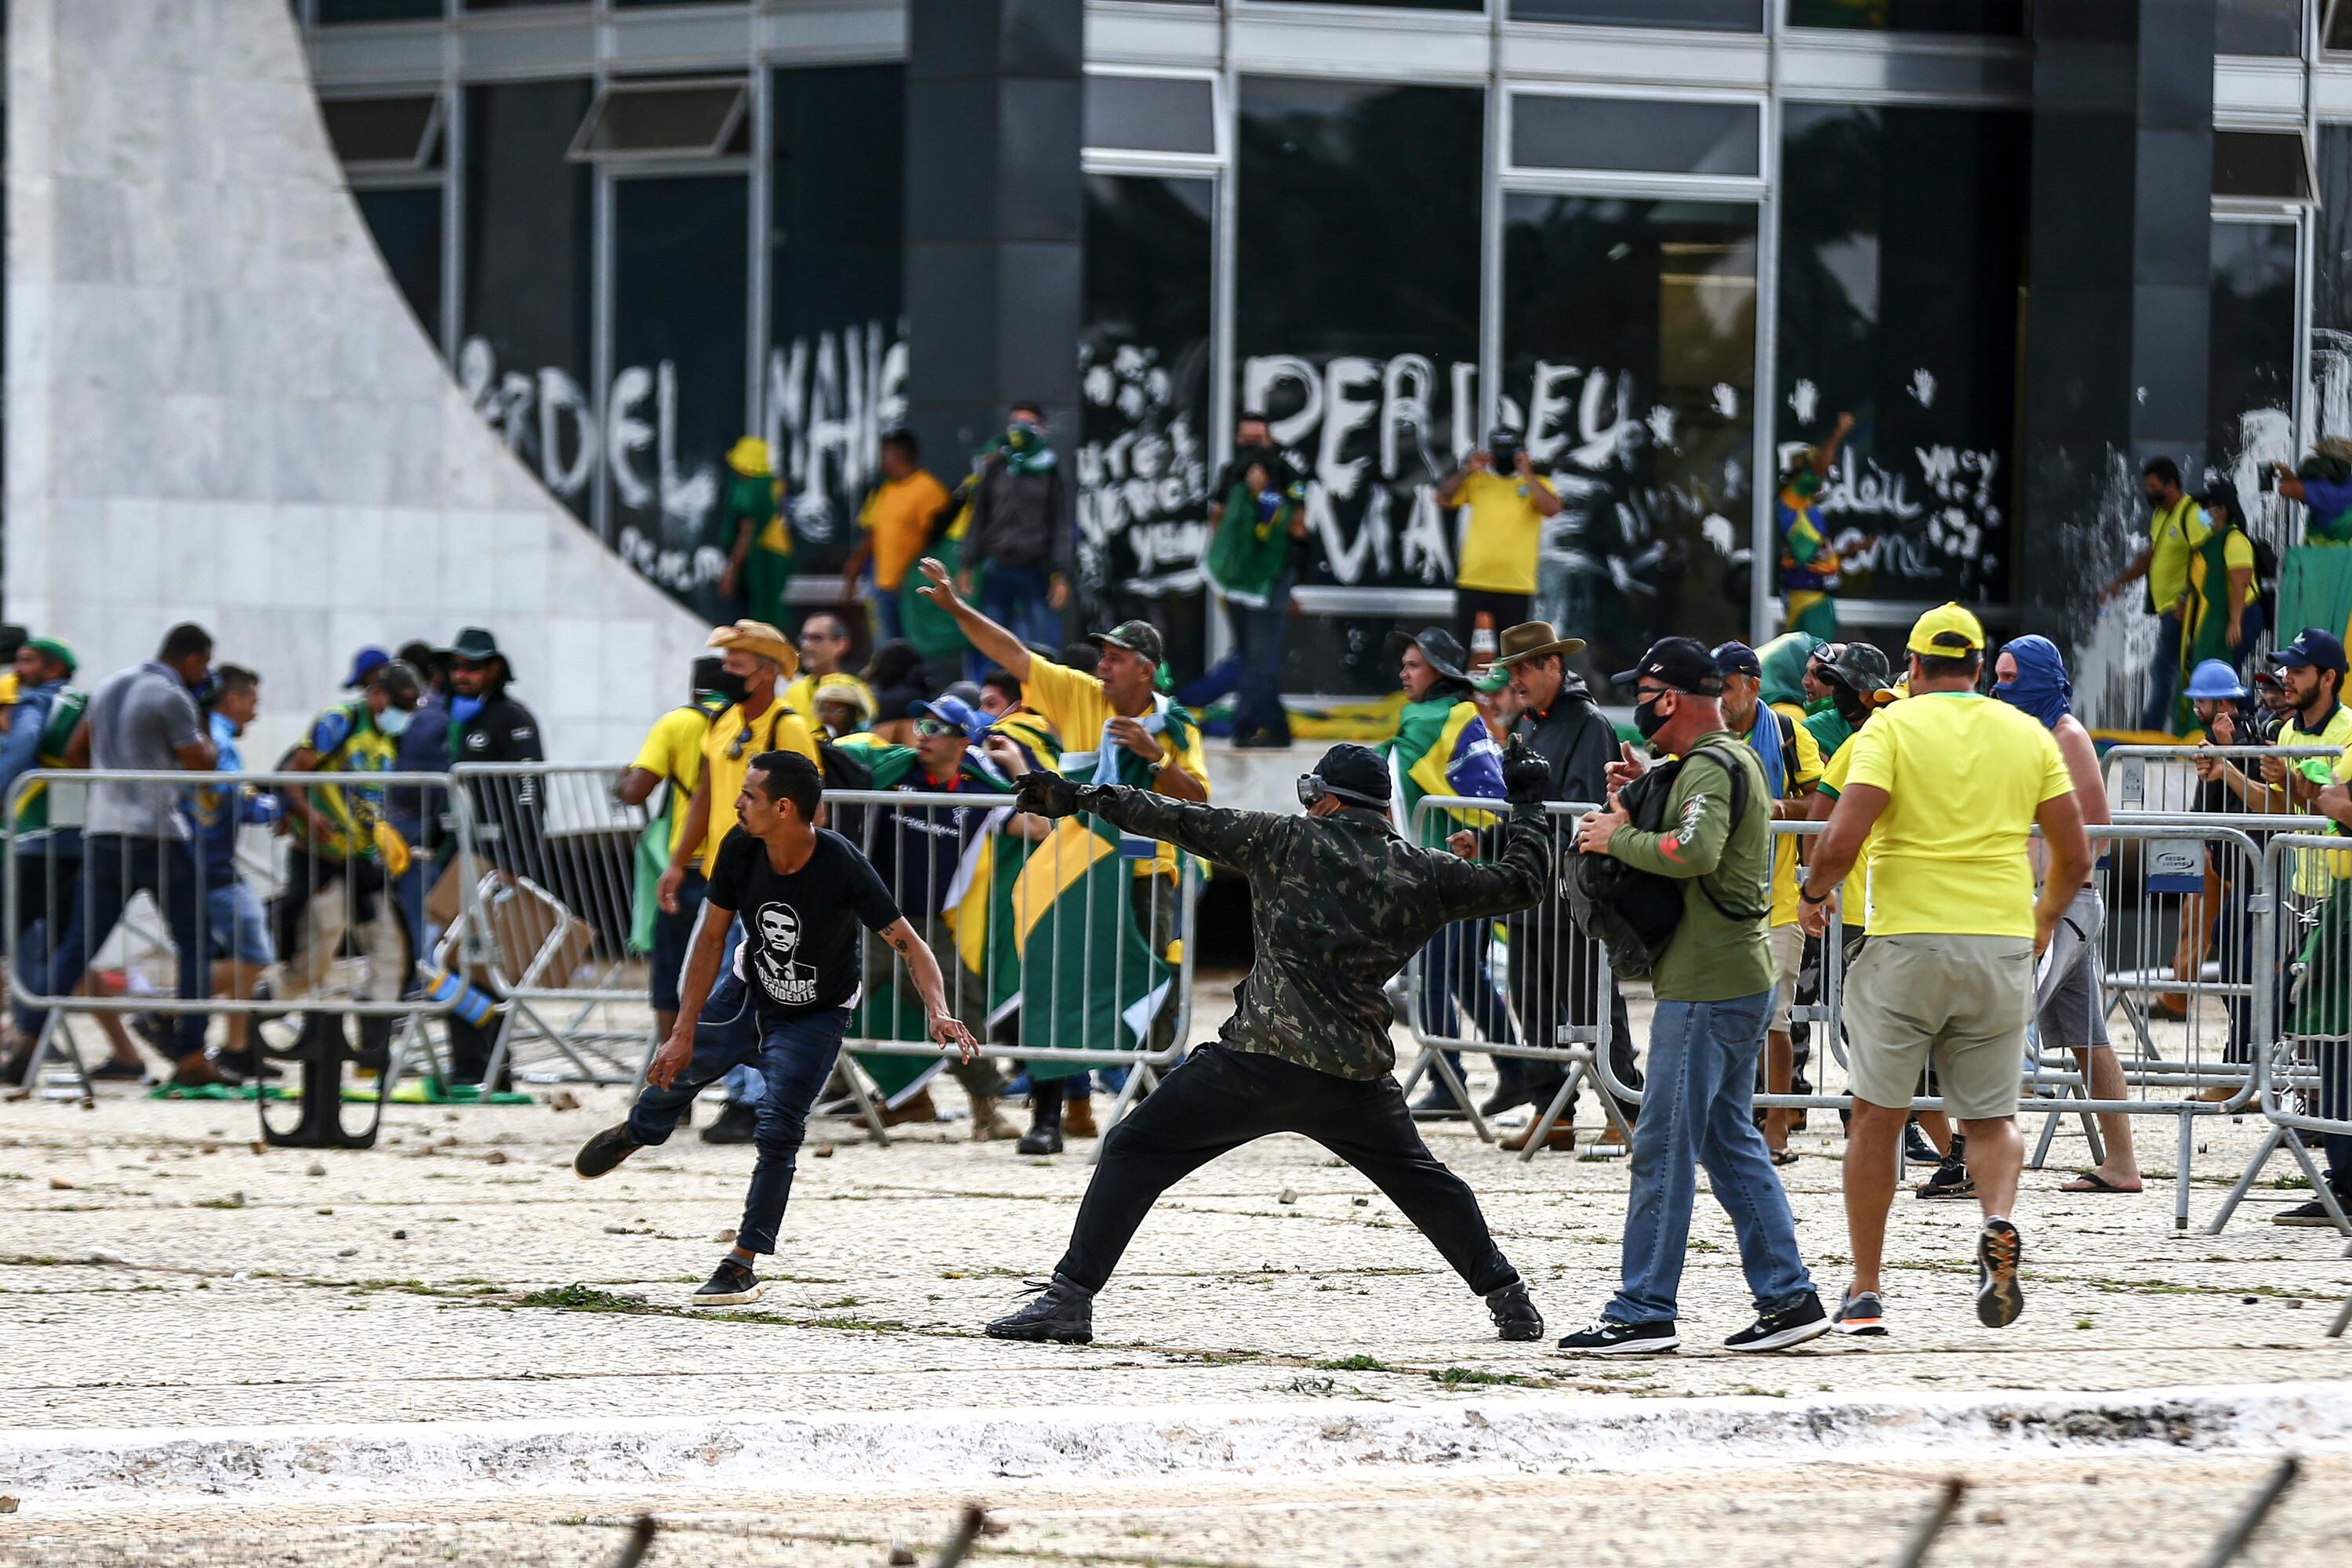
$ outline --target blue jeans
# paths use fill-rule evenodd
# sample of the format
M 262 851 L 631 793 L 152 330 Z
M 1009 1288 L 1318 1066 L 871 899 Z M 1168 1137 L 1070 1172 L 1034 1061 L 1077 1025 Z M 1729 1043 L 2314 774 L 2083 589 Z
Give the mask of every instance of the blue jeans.
M 1005 627 L 1024 643 L 1057 648 L 1062 642 L 1059 615 L 1048 605 L 1049 574 L 1043 568 L 1015 567 L 989 563 L 982 579 L 978 606 L 982 614 Z M 968 678 L 977 682 L 994 668 L 993 661 L 975 652 L 967 658 Z
M 1442 1037 L 1461 1037 L 1461 1010 L 1465 1009 L 1482 1038 L 1493 1043 L 1517 1044 L 1517 1037 L 1507 1009 L 1487 965 L 1492 924 L 1490 921 L 1462 921 L 1442 928 L 1422 952 L 1420 977 L 1422 1016 L 1424 1026 Z M 1522 1058 L 1496 1057 L 1495 1060 L 1500 1082 L 1516 1083 L 1525 1075 Z M 1445 1058 L 1458 1074 L 1461 1068 L 1461 1052 L 1448 1051 Z
M 176 954 L 176 996 L 202 1000 L 210 994 L 209 953 L 198 868 L 186 841 L 114 834 L 85 836 L 78 905 L 55 942 L 44 994 L 59 997 L 71 992 L 84 977 L 89 952 L 105 944 L 131 896 L 142 890 L 150 893 L 164 917 Z M 183 1058 L 203 1052 L 208 1019 L 204 1014 L 185 1014 L 172 1019 L 172 1051 Z M 26 1034 L 37 1034 L 47 1017 L 45 1009 L 18 1007 L 16 1026 Z
M 1291 738 L 1286 713 L 1280 700 L 1283 661 L 1292 584 L 1290 574 L 1286 572 L 1269 590 L 1265 605 L 1255 607 L 1227 600 L 1226 608 L 1238 661 L 1235 705 L 1233 713 L 1234 735 L 1237 739 L 1264 731 L 1286 742 Z
M 1673 1322 L 1696 1194 L 1696 1166 L 1706 1166 L 1714 1195 L 1733 1221 L 1746 1278 L 1759 1315 L 1787 1309 L 1814 1289 L 1801 1258 L 1789 1204 L 1753 1116 L 1754 1084 L 1773 996 L 1770 991 L 1712 1004 L 1660 1000 L 1654 1017 L 1643 1103 L 1634 1133 L 1631 1163 L 1632 1188 L 1623 1237 L 1622 1285 L 1603 1316 L 1625 1323 Z
M 871 584 L 869 578 L 870 604 L 873 609 L 878 639 L 884 641 L 897 640 L 904 637 L 901 588 L 885 588 Z
M 763 1097 L 765 1089 L 764 1079 L 754 1064 L 747 1062 L 735 1067 L 724 1074 L 722 1082 L 726 1099 L 730 1105 L 756 1106 Z M 742 940 L 742 929 L 738 919 L 730 921 L 722 951 L 720 982 L 714 987 L 713 995 L 730 980 L 734 956 Z M 680 977 L 682 982 L 683 965 L 681 962 Z
M 647 1085 L 632 1109 L 625 1126 L 632 1140 L 646 1146 L 666 1143 L 684 1110 L 700 1090 L 737 1068 L 753 1067 L 764 1082 L 754 1138 L 757 1158 L 736 1243 L 752 1253 L 772 1254 L 789 1194 L 811 1107 L 835 1063 L 849 1019 L 848 1008 L 836 1008 L 787 1020 L 766 1018 L 752 1005 L 744 984 L 730 973 L 722 976 L 698 1017 L 694 1055 L 667 1089 Z
M 2181 651 L 2182 626 L 2179 616 L 2171 613 L 2159 613 L 2157 647 L 2149 667 L 2148 695 L 2139 725 L 2142 730 L 2171 733 L 2172 710 Z

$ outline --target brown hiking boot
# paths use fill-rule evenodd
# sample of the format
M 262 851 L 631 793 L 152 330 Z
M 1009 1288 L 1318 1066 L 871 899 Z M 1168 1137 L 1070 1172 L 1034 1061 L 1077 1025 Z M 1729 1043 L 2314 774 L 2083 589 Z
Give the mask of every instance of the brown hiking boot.
M 937 1121 L 938 1111 L 927 1088 L 895 1108 L 885 1106 L 880 1110 L 881 1121 L 886 1127 L 912 1122 L 928 1123 Z
M 1069 1100 L 1066 1103 L 1062 1128 L 1066 1138 L 1094 1138 L 1100 1135 L 1089 1096 Z
M 971 1141 L 978 1142 L 1018 1140 L 1022 1131 L 1002 1112 L 999 1098 L 992 1095 L 971 1095 L 970 1099 L 972 1121 Z
M 1577 1145 L 1574 1126 L 1563 1118 L 1554 1123 L 1543 1141 L 1542 1147 L 1549 1150 L 1572 1152 Z M 1511 1152 L 1526 1151 L 1538 1124 L 1532 1121 L 1528 1125 L 1502 1142 L 1499 1147 Z

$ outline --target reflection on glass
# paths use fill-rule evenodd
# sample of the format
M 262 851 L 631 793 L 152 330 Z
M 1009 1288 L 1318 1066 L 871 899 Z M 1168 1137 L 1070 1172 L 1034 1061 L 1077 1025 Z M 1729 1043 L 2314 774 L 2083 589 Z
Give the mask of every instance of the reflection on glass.
M 2313 406 L 2317 435 L 2352 437 L 2352 125 L 2321 125 L 2315 144 L 2320 199 L 2309 220 L 2314 224 L 2314 278 L 2311 305 Z
M 614 187 L 614 379 L 604 419 L 610 445 L 606 464 L 615 546 L 626 561 L 711 621 L 732 618 L 719 592 L 729 542 L 720 538 L 720 498 L 727 482 L 726 454 L 747 431 L 744 344 L 747 331 L 749 188 L 742 175 L 620 180 Z
M 830 570 L 846 555 L 862 497 L 876 477 L 879 434 L 903 420 L 907 361 L 900 296 L 904 151 L 904 67 L 889 64 L 779 69 L 772 73 L 771 338 L 762 379 L 763 434 L 786 481 L 800 572 Z M 950 485 L 960 475 L 948 454 L 930 454 L 936 471 Z
M 318 0 L 316 15 L 319 25 L 326 25 L 437 18 L 444 15 L 444 0 Z
M 1675 631 L 1713 642 L 1747 633 L 1748 581 L 1734 558 L 1750 541 L 1758 219 L 1747 205 L 1512 195 L 1505 206 L 1502 418 L 1523 427 L 1528 450 L 1567 503 L 1544 535 L 1536 613 L 1588 638 L 1588 672 L 1624 669 L 1654 637 Z
M 1519 166 L 1745 175 L 1760 173 L 1760 117 L 1755 103 L 1672 101 L 1517 92 L 1511 99 L 1511 161 Z
M 588 165 L 566 163 L 564 152 L 591 99 L 591 84 L 583 79 L 467 89 L 462 324 L 457 375 L 477 407 L 550 489 L 578 514 L 586 515 L 603 447 L 590 387 L 593 174 Z
M 1766 0 L 1508 0 L 1510 16 L 1515 20 L 1757 32 L 1762 30 Z
M 2294 462 L 2293 391 L 2296 357 L 2294 342 L 2296 231 L 2293 222 L 2216 222 L 2211 225 L 2208 405 L 2208 462 L 2219 476 L 2233 482 L 2249 508 L 2259 504 L 2256 479 L 2260 468 L 2273 461 Z
M 1886 31 L 2018 36 L 2023 30 L 2024 0 L 1789 0 L 1788 18 L 1790 26 Z
M 1199 568 L 1205 543 L 1214 181 L 1207 178 L 1093 175 L 1086 179 L 1086 282 L 1080 354 L 1082 419 L 1076 472 L 1081 624 L 1107 626 L 1137 615 L 1153 620 L 1168 634 L 1173 668 L 1189 673 L 1202 668 L 1204 624 Z
M 1213 87 L 1207 79 L 1093 74 L 1085 78 L 1085 145 L 1090 147 L 1205 154 L 1215 153 Z
M 1452 586 L 1455 530 L 1433 503 L 1436 485 L 1476 443 L 1483 98 L 1478 89 L 1245 77 L 1240 89 L 1238 176 L 1244 197 L 1236 237 L 1236 407 L 1260 406 L 1273 417 L 1276 438 L 1309 478 L 1310 562 L 1304 581 L 1354 586 Z M 1343 666 L 1304 667 L 1308 637 L 1292 640 L 1286 690 L 1391 690 L 1395 672 L 1381 645 L 1387 620 L 1357 625 L 1339 643 Z
M 2017 195 L 2029 185 L 2027 116 L 2009 111 L 1789 105 L 1784 113 L 1784 198 L 1775 416 L 1780 458 L 1827 439 L 1842 410 L 1858 422 L 1817 505 L 1846 562 L 1845 596 L 1996 600 L 2010 593 L 2019 298 L 2024 277 L 2024 207 Z
M 2216 0 L 2216 53 L 2229 55 L 2297 57 L 2303 52 L 2305 0 Z
M 428 339 L 438 343 L 441 331 L 444 218 L 442 188 L 436 185 L 419 188 L 356 190 L 352 196 L 394 280 Z

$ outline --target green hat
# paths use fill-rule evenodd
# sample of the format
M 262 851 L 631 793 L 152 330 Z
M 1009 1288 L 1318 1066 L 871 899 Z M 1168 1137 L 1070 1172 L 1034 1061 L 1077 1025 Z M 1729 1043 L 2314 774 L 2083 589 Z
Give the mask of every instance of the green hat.
M 1491 694 L 1503 689 L 1508 685 L 1511 678 L 1511 671 L 1507 667 L 1493 666 L 1474 679 L 1471 683 L 1474 690 L 1483 694 Z
M 78 671 L 78 659 L 68 646 L 58 639 L 45 637 L 29 638 L 22 645 L 62 663 L 68 677 Z

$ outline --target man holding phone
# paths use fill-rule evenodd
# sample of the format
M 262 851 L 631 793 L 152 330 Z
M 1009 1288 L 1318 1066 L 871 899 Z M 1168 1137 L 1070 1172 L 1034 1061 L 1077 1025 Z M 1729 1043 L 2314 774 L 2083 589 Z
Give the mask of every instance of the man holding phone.
M 1563 504 L 1550 482 L 1538 474 L 1516 426 L 1497 426 L 1488 433 L 1486 445 L 1441 484 L 1435 499 L 1439 508 L 1468 507 L 1470 516 L 1464 532 L 1456 580 L 1457 636 L 1469 647 L 1480 616 L 1486 616 L 1489 628 L 1514 626 L 1528 621 L 1536 585 L 1539 550 L 1544 521 L 1560 512 Z

